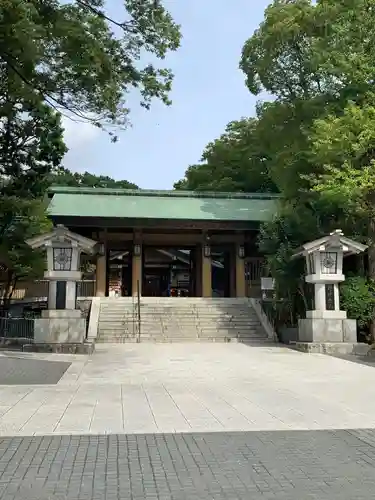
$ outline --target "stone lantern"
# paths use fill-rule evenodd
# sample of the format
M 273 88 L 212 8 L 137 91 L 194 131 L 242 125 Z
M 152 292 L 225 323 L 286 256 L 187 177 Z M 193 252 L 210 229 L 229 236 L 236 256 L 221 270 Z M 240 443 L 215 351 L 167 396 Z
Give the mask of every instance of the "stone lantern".
M 342 230 L 337 230 L 327 236 L 302 245 L 298 252 L 292 258 L 304 256 L 306 265 L 306 272 L 305 281 L 314 286 L 314 299 L 315 305 L 314 310 L 306 311 L 306 319 L 299 319 L 299 341 L 306 342 L 346 342 L 357 343 L 356 321 L 347 319 L 346 311 L 340 310 L 339 283 L 345 280 L 343 272 L 343 257 L 352 254 L 358 254 L 365 251 L 368 247 L 343 236 Z
M 43 276 L 49 281 L 48 310 L 42 312 L 42 318 L 35 321 L 35 330 L 34 337 L 36 342 L 82 342 L 85 337 L 86 326 L 80 310 L 76 308 L 76 283 L 82 279 L 82 274 L 79 269 L 81 253 L 94 253 L 96 241 L 72 232 L 63 226 L 59 224 L 52 232 L 43 234 L 27 240 L 27 244 L 34 249 L 42 248 L 46 250 L 47 258 L 47 269 Z

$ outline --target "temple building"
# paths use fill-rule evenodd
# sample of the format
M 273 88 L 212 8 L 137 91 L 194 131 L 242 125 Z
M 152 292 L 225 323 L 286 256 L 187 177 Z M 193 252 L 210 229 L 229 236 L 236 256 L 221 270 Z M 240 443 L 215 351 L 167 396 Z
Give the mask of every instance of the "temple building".
M 260 223 L 271 219 L 277 208 L 277 196 L 269 194 L 217 193 L 170 191 L 123 190 L 102 188 L 52 187 L 49 191 L 49 214 L 55 224 L 61 224 L 73 231 L 98 241 L 99 254 L 94 257 L 87 257 L 86 269 L 91 269 L 94 291 L 82 295 L 111 296 L 127 296 L 139 294 L 145 296 L 238 297 L 257 295 L 263 260 L 257 249 L 256 241 Z

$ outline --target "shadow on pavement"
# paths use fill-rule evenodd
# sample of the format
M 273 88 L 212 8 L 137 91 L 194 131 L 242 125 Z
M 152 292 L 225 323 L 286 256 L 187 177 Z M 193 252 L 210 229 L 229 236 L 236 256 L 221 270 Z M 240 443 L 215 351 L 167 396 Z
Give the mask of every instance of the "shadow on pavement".
M 50 361 L 35 359 L 31 359 L 16 357 L 16 353 L 12 356 L 4 355 L 0 357 L 0 385 L 44 385 L 57 384 L 71 364 L 70 362 Z

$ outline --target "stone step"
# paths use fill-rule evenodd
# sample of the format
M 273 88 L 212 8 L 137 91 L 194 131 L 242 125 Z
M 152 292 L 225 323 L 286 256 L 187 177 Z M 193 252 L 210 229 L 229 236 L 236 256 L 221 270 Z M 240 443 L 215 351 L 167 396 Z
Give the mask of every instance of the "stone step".
M 190 302 L 168 301 L 164 303 L 156 303 L 141 301 L 139 305 L 142 308 L 150 308 L 167 307 L 172 309 L 176 308 L 180 309 L 187 308 L 200 308 L 204 307 L 220 309 L 240 309 L 251 308 L 252 306 L 250 302 L 243 303 L 243 302 L 238 303 L 236 302 L 229 303 L 225 302 Z M 129 305 L 138 307 L 138 303 L 120 302 L 116 303 L 103 304 L 101 305 L 127 306 Z
M 141 336 L 140 343 L 244 343 L 252 345 L 265 345 L 272 344 L 272 342 L 265 339 L 244 339 L 222 338 L 183 338 L 185 337 L 177 338 L 142 338 Z M 139 342 L 137 338 L 131 339 L 110 338 L 106 339 L 98 339 L 97 342 L 100 343 L 137 343 Z
M 171 334 L 163 334 L 159 332 L 141 332 L 141 337 L 174 338 L 223 338 L 227 337 L 232 338 L 254 339 L 261 338 L 267 338 L 264 334 L 260 334 L 244 332 L 240 333 L 228 332 L 217 332 L 209 334 L 204 334 L 200 332 L 181 332 L 178 334 L 169 335 Z M 138 337 L 138 333 L 120 332 L 101 331 L 98 335 L 99 339 L 116 337 L 123 338 L 131 338 Z
M 148 317 L 146 316 L 141 316 L 141 321 L 144 323 L 150 323 L 157 322 L 158 324 L 163 323 L 189 324 L 202 323 L 212 323 L 210 322 L 228 324 L 235 323 L 239 324 L 258 323 L 259 319 L 252 317 L 215 317 L 213 318 L 200 316 L 196 317 L 188 317 L 184 316 L 168 317 L 168 315 L 161 315 L 158 317 L 152 316 Z M 138 317 L 131 317 L 124 315 L 106 315 L 100 314 L 100 321 L 112 322 L 125 321 L 133 322 L 134 321 L 138 321 Z
M 217 316 L 195 315 L 197 316 L 189 315 L 170 315 L 166 314 L 154 315 L 141 315 L 141 319 L 145 321 L 166 321 L 170 322 L 175 321 L 181 322 L 182 321 L 186 322 L 203 321 L 222 321 L 231 322 L 235 321 L 240 322 L 245 322 L 252 321 L 254 322 L 259 321 L 257 317 L 251 315 L 243 316 Z M 124 319 L 131 320 L 135 320 L 139 318 L 132 315 L 127 315 L 122 313 L 116 314 L 114 313 L 110 314 L 104 313 L 100 313 L 100 318 L 107 320 L 112 320 L 111 319 L 116 321 Z
M 130 342 L 216 342 L 242 342 L 263 343 L 269 341 L 248 299 L 164 298 L 142 298 L 140 306 L 141 321 L 140 326 L 140 337 L 138 333 L 138 306 L 134 298 L 101 298 L 97 341 L 102 343 L 109 342 L 119 343 Z
M 169 323 L 174 322 L 193 323 L 197 321 L 204 321 L 208 322 L 212 321 L 219 322 L 225 322 L 230 323 L 235 322 L 240 323 L 255 322 L 259 322 L 258 318 L 251 316 L 238 316 L 240 317 L 232 316 L 188 316 L 168 316 L 168 314 L 161 314 L 158 316 L 153 316 L 141 315 L 141 319 L 144 323 L 149 322 L 155 321 L 160 322 L 167 322 Z M 108 320 L 121 321 L 122 319 L 133 320 L 137 320 L 137 317 L 130 316 L 122 314 L 100 314 L 100 320 L 110 321 Z

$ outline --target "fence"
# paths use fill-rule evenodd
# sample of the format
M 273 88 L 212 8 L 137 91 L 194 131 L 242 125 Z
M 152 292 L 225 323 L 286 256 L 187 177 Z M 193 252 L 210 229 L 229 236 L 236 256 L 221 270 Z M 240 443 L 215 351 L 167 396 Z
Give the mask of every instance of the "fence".
M 87 297 L 94 297 L 96 293 L 96 281 L 94 280 L 83 280 L 77 282 L 77 296 L 78 298 Z
M 37 280 L 33 282 L 20 282 L 16 284 L 16 286 L 11 295 L 11 301 L 32 301 L 34 300 L 43 301 L 48 299 L 48 294 L 49 280 Z M 95 296 L 96 290 L 96 280 L 83 280 L 77 282 L 77 297 L 79 298 Z M 3 299 L 6 292 L 6 286 L 4 283 L 0 283 L 0 301 Z
M 0 317 L 0 341 L 4 342 L 8 340 L 12 340 L 15 341 L 20 339 L 33 341 L 34 337 L 34 318 L 22 318 Z
M 263 276 L 263 272 L 265 261 L 263 258 L 246 258 L 245 265 L 245 276 L 247 293 L 246 293 L 248 297 L 259 297 L 261 294 L 261 277 Z

